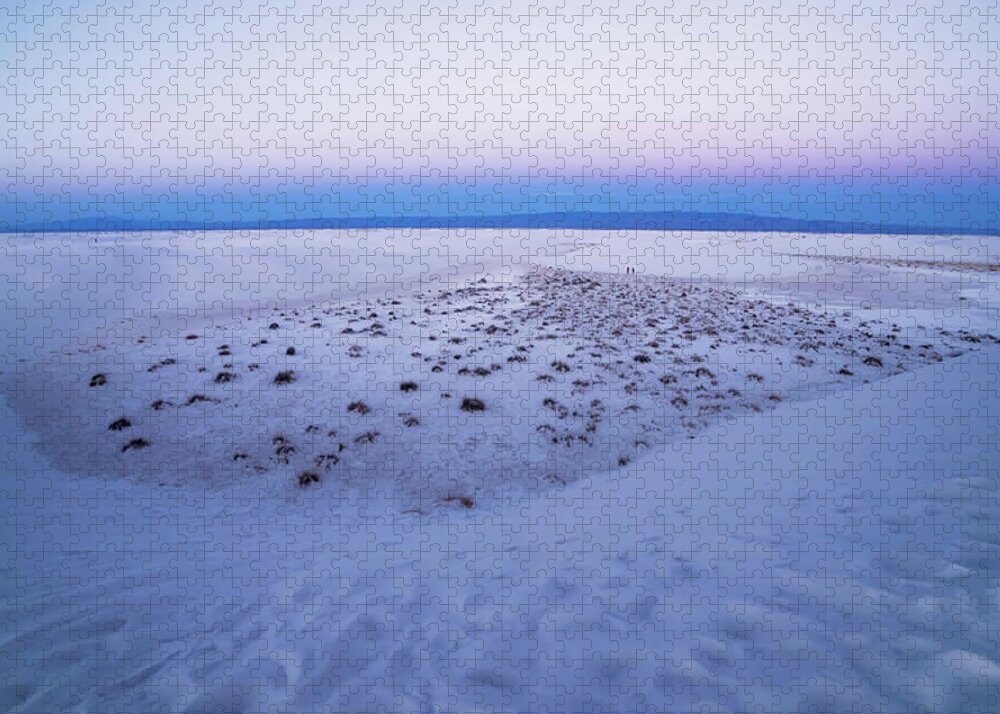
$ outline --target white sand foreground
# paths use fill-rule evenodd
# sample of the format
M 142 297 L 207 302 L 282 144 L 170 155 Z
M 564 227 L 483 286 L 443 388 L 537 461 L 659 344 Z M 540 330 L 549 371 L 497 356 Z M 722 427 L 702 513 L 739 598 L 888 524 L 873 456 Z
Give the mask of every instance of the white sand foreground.
M 1 708 L 16 711 L 890 711 L 994 711 L 1000 694 L 1000 646 L 996 637 L 1000 504 L 1000 349 L 990 331 L 995 287 L 991 274 L 885 261 L 886 281 L 873 280 L 870 262 L 827 261 L 833 270 L 869 288 L 860 306 L 846 284 L 802 278 L 808 289 L 795 300 L 783 258 L 773 280 L 734 285 L 732 259 L 710 280 L 678 270 L 713 243 L 689 242 L 667 271 L 631 258 L 642 273 L 626 276 L 573 264 L 581 253 L 539 256 L 523 272 L 478 276 L 407 292 L 245 309 L 197 324 L 168 321 L 142 331 L 87 332 L 32 360 L 16 353 L 4 366 L 7 400 L 0 413 L 4 479 L 0 603 Z M 924 295 L 923 303 L 884 294 L 900 282 Z M 482 400 L 483 408 L 462 409 L 465 398 Z M 737 255 L 763 261 L 755 248 Z

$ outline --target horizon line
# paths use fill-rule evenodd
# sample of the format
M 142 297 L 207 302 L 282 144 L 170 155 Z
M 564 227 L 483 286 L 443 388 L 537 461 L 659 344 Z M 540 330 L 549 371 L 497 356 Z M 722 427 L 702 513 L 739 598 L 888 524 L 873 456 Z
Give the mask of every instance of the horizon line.
M 350 216 L 313 218 L 286 218 L 249 221 L 203 220 L 151 220 L 147 218 L 100 218 L 58 219 L 12 226 L 7 222 L 0 223 L 0 233 L 60 233 L 249 230 L 295 230 L 462 229 L 505 229 L 550 230 L 554 229 L 595 230 L 663 230 L 696 231 L 890 234 L 933 235 L 1000 235 L 1000 226 L 983 226 L 976 220 L 965 226 L 939 226 L 920 221 L 909 223 L 818 219 L 756 214 L 695 211 L 583 211 L 552 211 L 533 213 L 490 214 Z

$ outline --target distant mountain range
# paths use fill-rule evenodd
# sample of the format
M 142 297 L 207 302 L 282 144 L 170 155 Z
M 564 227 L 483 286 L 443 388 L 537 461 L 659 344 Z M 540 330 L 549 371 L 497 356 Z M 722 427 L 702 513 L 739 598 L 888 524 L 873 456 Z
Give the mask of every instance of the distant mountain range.
M 545 229 L 642 230 L 762 232 L 938 234 L 1000 235 L 1000 226 L 974 223 L 964 226 L 942 226 L 920 222 L 907 224 L 854 221 L 838 221 L 733 213 L 689 212 L 670 211 L 612 212 L 582 211 L 486 215 L 351 217 L 257 220 L 244 222 L 201 220 L 151 220 L 147 218 L 83 218 L 12 224 L 8 221 L 0 224 L 0 232 L 156 231 L 163 230 L 394 229 Z

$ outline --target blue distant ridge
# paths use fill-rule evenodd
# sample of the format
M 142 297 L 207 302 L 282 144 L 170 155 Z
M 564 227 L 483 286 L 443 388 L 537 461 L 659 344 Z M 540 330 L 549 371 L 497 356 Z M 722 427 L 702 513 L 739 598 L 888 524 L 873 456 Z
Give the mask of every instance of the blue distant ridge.
M 0 226 L 0 232 L 55 232 L 209 230 L 403 229 L 571 229 L 636 231 L 641 230 L 871 234 L 881 233 L 904 234 L 935 234 L 1000 235 L 1000 226 L 982 225 L 975 221 L 963 226 L 942 226 L 916 221 L 912 223 L 883 223 L 822 220 L 734 213 L 665 211 L 620 212 L 579 211 L 575 212 L 547 212 L 481 216 L 466 214 L 443 216 L 406 215 L 379 217 L 347 217 L 259 220 L 245 222 L 217 220 L 161 220 L 117 218 L 89 218 L 55 220 L 11 226 L 9 222 Z

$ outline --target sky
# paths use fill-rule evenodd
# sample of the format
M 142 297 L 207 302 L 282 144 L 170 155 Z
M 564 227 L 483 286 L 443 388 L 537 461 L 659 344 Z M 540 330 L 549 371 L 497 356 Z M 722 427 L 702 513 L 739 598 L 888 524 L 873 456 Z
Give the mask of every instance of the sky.
M 999 7 L 994 2 L 766 2 L 648 2 L 644 3 L 494 2 L 385 3 L 251 2 L 71 3 L 1 0 L 0 10 L 0 183 L 0 227 L 138 224 L 161 226 L 332 217 L 524 214 L 551 211 L 700 211 L 976 229 L 997 228 Z

